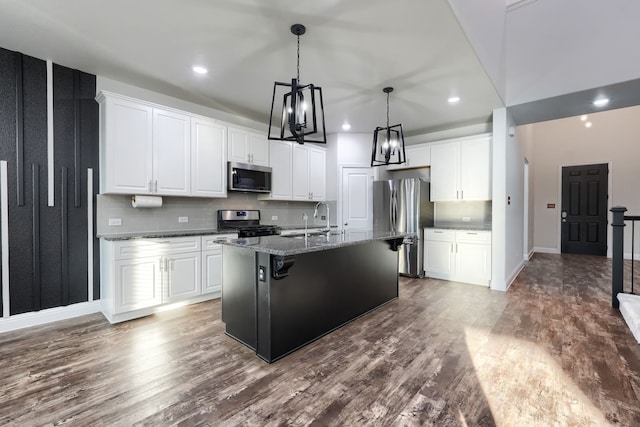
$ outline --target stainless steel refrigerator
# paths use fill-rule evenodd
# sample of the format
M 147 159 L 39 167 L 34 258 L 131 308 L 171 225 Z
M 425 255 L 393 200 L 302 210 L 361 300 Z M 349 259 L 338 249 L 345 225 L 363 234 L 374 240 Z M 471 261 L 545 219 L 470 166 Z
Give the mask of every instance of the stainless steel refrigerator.
M 424 276 L 423 259 L 423 247 L 424 227 L 432 227 L 434 223 L 434 205 L 430 200 L 430 182 L 420 178 L 405 179 L 382 181 L 374 181 L 373 186 L 373 227 L 375 231 L 394 231 L 415 233 L 415 238 L 406 238 L 399 252 L 399 274 L 416 278 Z

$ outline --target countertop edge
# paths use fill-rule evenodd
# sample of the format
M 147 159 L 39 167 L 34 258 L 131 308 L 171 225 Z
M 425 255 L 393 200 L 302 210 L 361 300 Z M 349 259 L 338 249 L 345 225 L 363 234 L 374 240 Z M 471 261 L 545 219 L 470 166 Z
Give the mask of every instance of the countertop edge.
M 234 232 L 229 230 L 223 231 L 208 229 L 203 229 L 199 230 L 177 230 L 167 231 L 139 232 L 104 234 L 99 234 L 95 237 L 108 241 L 128 240 L 139 239 L 159 238 L 178 237 L 184 237 L 206 235 L 223 235 L 234 234 Z
M 276 249 L 270 246 L 266 243 L 246 244 L 246 242 L 253 238 L 244 238 L 229 240 L 221 240 L 220 243 L 224 245 L 240 248 L 262 253 L 279 256 L 290 256 L 321 251 L 362 244 L 382 240 L 403 239 L 406 237 L 415 236 L 415 233 L 395 233 L 363 238 L 356 238 L 352 240 L 323 243 L 321 244 L 312 244 L 312 246 L 298 247 L 304 242 L 300 239 L 296 245 L 296 241 L 290 241 L 293 247 L 290 249 Z M 275 236 L 266 236 L 272 239 L 288 239 L 287 237 Z

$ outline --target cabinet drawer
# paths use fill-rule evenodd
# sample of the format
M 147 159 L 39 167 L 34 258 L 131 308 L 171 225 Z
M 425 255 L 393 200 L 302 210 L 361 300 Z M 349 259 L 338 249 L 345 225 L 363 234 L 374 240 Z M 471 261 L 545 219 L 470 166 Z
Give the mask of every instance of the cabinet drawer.
M 219 240 L 228 239 L 237 239 L 238 235 L 234 233 L 232 234 L 222 234 L 206 236 L 202 236 L 202 246 L 203 250 L 220 249 L 221 247 Z
M 455 241 L 455 232 L 451 230 L 439 229 L 430 229 L 428 228 L 424 230 L 424 239 L 432 241 L 448 241 L 452 242 Z
M 201 245 L 201 240 L 200 236 L 192 236 L 188 237 L 183 237 L 160 239 L 138 239 L 114 242 L 114 259 L 117 260 L 131 259 L 144 257 L 159 256 L 171 253 L 173 254 L 200 251 Z
M 455 231 L 455 236 L 456 242 L 465 243 L 482 243 L 491 244 L 491 232 L 487 231 L 477 231 L 469 230 L 465 231 L 461 230 Z

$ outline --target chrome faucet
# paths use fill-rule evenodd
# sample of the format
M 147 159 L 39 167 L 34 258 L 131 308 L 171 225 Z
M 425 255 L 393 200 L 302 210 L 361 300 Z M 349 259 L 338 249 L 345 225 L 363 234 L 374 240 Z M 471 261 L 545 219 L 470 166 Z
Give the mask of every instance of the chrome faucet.
M 317 219 L 318 213 L 318 209 L 320 205 L 324 205 L 326 209 L 326 231 L 329 232 L 330 230 L 330 221 L 329 206 L 327 202 L 321 201 L 316 204 L 313 216 L 315 220 L 316 217 Z

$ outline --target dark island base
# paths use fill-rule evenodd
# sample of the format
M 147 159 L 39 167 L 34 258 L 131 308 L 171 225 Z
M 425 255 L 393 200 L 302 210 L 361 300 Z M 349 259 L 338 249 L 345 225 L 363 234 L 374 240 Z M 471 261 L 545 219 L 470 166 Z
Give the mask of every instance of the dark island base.
M 394 240 L 375 240 L 356 245 L 341 247 L 287 257 L 280 257 L 243 248 L 224 246 L 223 275 L 222 318 L 226 325 L 226 333 L 256 351 L 258 356 L 270 363 L 275 361 L 366 313 L 398 297 L 398 259 Z

